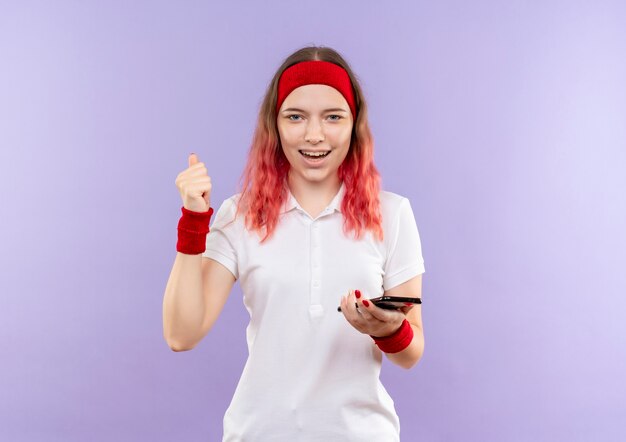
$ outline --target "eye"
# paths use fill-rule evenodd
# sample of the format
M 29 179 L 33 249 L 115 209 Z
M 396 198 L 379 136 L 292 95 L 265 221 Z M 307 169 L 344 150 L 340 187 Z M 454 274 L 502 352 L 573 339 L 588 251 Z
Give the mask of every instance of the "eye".
M 290 115 L 287 118 L 291 121 L 298 121 L 296 120 L 291 119 L 291 117 L 300 117 L 300 115 L 294 114 Z
M 338 117 L 335 119 L 331 121 L 337 121 L 343 118 L 342 116 L 336 115 L 331 115 L 328 117 Z

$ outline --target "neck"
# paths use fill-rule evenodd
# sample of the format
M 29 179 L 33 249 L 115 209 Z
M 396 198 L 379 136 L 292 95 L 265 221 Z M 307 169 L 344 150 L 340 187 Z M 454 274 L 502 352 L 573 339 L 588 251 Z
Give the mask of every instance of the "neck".
M 304 208 L 310 208 L 313 210 L 322 209 L 329 205 L 332 200 L 337 194 L 342 184 L 338 176 L 335 176 L 333 180 L 328 180 L 316 183 L 300 180 L 289 175 L 287 181 L 291 192 L 300 205 Z

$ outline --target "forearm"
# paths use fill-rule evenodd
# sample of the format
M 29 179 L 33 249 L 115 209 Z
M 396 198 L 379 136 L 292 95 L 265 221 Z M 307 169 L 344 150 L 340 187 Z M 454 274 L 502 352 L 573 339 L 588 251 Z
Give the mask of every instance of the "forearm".
M 395 353 L 385 353 L 388 359 L 395 364 L 404 368 L 409 369 L 415 365 L 423 355 L 424 347 L 424 338 L 423 331 L 418 327 L 412 324 L 410 324 L 414 334 L 411 343 L 406 348 L 399 352 Z
M 189 349 L 195 345 L 201 333 L 205 309 L 202 293 L 202 256 L 185 254 L 178 252 L 166 286 L 163 302 L 163 329 L 164 337 L 170 347 L 177 351 Z

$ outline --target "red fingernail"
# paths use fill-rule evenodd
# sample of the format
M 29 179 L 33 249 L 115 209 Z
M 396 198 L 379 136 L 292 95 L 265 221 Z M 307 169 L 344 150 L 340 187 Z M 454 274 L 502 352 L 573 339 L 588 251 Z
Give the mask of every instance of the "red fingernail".
M 370 301 L 364 300 L 362 301 L 365 306 L 365 307 L 369 307 L 369 302 Z
M 358 300 L 361 296 L 361 294 L 359 290 L 358 289 L 355 291 L 355 295 Z
M 407 306 L 412 306 L 412 304 L 407 302 L 404 304 Z

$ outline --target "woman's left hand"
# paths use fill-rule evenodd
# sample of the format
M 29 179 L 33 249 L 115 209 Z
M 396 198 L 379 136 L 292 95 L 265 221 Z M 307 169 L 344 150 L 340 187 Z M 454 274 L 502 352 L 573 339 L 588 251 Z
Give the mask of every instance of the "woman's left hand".
M 355 290 L 351 290 L 348 295 L 343 296 L 341 302 L 341 310 L 348 322 L 356 329 L 362 333 L 377 337 L 385 337 L 390 335 L 397 331 L 406 317 L 406 314 L 413 306 L 402 307 L 398 310 L 389 310 L 378 307 L 364 298 L 363 294 L 358 298 L 356 297 Z

